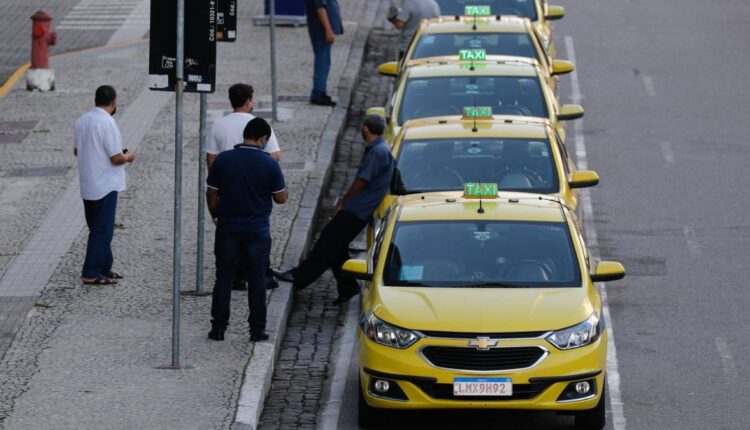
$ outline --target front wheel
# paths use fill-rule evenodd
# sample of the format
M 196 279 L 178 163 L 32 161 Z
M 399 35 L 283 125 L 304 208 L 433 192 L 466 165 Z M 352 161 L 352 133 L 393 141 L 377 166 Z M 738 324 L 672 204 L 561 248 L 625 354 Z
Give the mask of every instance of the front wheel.
M 382 427 L 384 419 L 384 411 L 371 407 L 366 403 L 362 389 L 361 379 L 358 388 L 358 424 L 360 428 L 367 429 L 373 429 Z
M 599 402 L 595 408 L 577 413 L 575 417 L 575 428 L 583 430 L 600 430 L 605 426 L 606 422 L 605 410 L 606 406 L 606 379 L 603 387 L 602 394 Z

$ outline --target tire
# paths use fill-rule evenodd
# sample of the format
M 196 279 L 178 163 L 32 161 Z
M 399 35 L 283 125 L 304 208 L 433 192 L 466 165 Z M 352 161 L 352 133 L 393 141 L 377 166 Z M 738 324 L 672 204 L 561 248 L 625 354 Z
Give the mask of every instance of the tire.
M 360 428 L 367 429 L 374 429 L 382 427 L 384 423 L 385 411 L 369 406 L 366 402 L 362 390 L 361 381 L 358 387 L 358 424 Z
M 580 412 L 575 415 L 575 428 L 582 430 L 601 430 L 606 424 L 606 417 L 605 413 L 606 403 L 606 379 L 603 387 L 602 394 L 599 402 L 595 408 L 586 411 Z

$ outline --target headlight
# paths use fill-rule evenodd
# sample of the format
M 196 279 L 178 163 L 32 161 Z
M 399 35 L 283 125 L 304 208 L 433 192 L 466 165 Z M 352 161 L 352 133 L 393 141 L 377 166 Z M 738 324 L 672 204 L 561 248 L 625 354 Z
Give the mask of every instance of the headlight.
M 603 328 L 603 322 L 596 314 L 592 314 L 586 321 L 571 327 L 554 332 L 547 337 L 547 340 L 559 349 L 564 350 L 572 349 L 588 345 L 596 341 L 601 335 Z
M 402 349 L 406 349 L 415 343 L 420 337 L 414 332 L 391 325 L 377 318 L 372 312 L 367 315 L 363 315 L 361 322 L 361 327 L 365 335 L 371 340 L 381 345 Z

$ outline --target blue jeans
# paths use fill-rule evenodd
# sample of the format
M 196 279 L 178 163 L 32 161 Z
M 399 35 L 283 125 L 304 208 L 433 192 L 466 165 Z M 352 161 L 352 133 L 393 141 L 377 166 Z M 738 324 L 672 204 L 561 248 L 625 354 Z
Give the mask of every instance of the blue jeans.
M 211 311 L 213 329 L 224 331 L 228 325 L 230 313 L 231 288 L 238 266 L 243 265 L 246 273 L 249 311 L 248 322 L 252 333 L 260 333 L 265 329 L 266 321 L 266 300 L 265 275 L 269 262 L 271 247 L 271 237 L 267 234 L 260 234 L 238 233 L 225 229 L 220 224 L 216 231 L 214 248 L 216 259 L 216 280 L 213 292 Z
M 331 44 L 327 43 L 325 39 L 321 40 L 314 40 L 313 38 L 312 43 L 314 55 L 314 63 L 313 86 L 311 94 L 311 100 L 322 96 L 326 94 L 327 86 L 327 81 L 331 64 Z
M 111 243 L 113 238 L 115 215 L 118 195 L 117 191 L 112 191 L 100 200 L 83 200 L 86 223 L 89 229 L 89 233 L 84 264 L 81 277 L 88 278 L 96 278 L 102 276 L 109 276 L 112 270 L 113 258 Z

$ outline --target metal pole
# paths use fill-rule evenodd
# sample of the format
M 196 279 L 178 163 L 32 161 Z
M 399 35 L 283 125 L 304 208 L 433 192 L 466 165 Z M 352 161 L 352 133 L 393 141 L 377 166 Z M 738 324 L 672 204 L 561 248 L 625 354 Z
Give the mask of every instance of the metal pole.
M 199 137 L 199 149 L 198 200 L 197 252 L 196 267 L 196 294 L 201 296 L 204 292 L 204 244 L 205 222 L 205 207 L 206 203 L 205 196 L 205 171 L 206 167 L 205 162 L 207 128 L 206 130 L 207 96 L 205 93 L 201 93 L 200 98 Z
M 269 0 L 270 16 L 270 43 L 271 65 L 271 83 L 272 105 L 272 118 L 274 122 L 278 120 L 277 111 L 277 89 L 276 66 L 275 30 L 276 24 L 275 4 L 275 0 Z
M 176 115 L 175 120 L 175 164 L 174 213 L 173 266 L 173 305 L 172 328 L 172 368 L 180 368 L 179 356 L 180 320 L 180 279 L 181 235 L 182 163 L 183 123 L 183 91 L 184 69 L 184 33 L 185 11 L 185 0 L 177 0 L 177 18 L 175 88 Z

